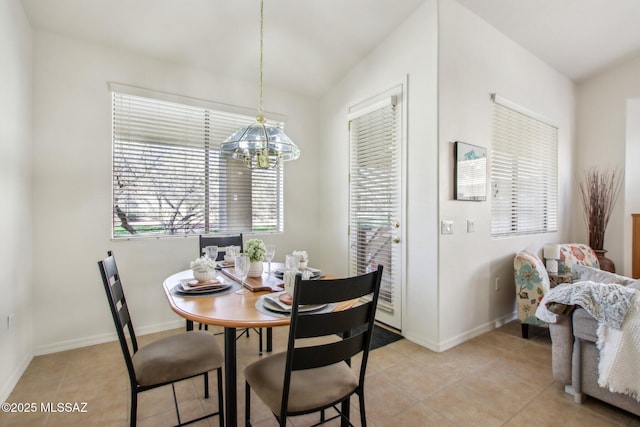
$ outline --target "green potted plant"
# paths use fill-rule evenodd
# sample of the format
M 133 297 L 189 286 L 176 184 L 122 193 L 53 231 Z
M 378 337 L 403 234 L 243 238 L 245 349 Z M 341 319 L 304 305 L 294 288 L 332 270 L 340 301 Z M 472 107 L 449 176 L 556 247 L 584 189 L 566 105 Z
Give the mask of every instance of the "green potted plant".
M 579 182 L 579 187 L 582 203 L 584 210 L 584 217 L 588 230 L 588 239 L 589 245 L 596 253 L 598 257 L 601 269 L 606 271 L 615 272 L 615 266 L 612 260 L 605 257 L 604 241 L 606 229 L 613 209 L 622 186 L 622 174 L 617 169 L 601 171 L 595 168 L 591 168 L 585 171 Z
M 263 270 L 263 263 L 266 251 L 266 247 L 263 241 L 259 239 L 251 239 L 246 242 L 244 247 L 245 249 L 244 253 L 249 257 L 250 263 L 250 267 L 248 277 L 261 277 Z

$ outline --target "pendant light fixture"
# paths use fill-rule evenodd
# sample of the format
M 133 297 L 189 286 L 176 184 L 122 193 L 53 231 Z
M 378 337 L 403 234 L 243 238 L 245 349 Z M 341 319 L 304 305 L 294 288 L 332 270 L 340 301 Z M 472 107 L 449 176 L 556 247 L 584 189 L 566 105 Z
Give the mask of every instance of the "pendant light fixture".
M 260 0 L 260 44 L 259 75 L 259 97 L 258 114 L 255 122 L 239 129 L 221 144 L 221 156 L 243 160 L 246 166 L 252 169 L 256 168 L 267 169 L 277 168 L 282 161 L 295 160 L 300 156 L 300 150 L 279 127 L 266 123 L 263 108 L 263 34 L 264 12 L 264 0 Z

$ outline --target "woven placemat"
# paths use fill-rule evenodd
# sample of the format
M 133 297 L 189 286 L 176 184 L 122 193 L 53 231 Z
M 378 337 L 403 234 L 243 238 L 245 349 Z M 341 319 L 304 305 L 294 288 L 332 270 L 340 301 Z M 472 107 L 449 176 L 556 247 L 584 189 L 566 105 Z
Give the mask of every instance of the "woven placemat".
M 230 293 L 234 292 L 240 289 L 240 284 L 231 281 L 231 287 L 221 290 L 215 290 L 208 292 L 194 293 L 190 293 L 184 292 L 180 290 L 181 284 L 179 283 L 173 286 L 170 292 L 172 295 L 182 297 L 192 298 L 207 297 L 224 295 Z
M 266 295 L 262 295 L 255 303 L 255 307 L 260 313 L 268 315 L 273 317 L 286 318 L 290 317 L 290 313 L 282 313 L 270 310 L 264 307 L 263 301 Z M 323 308 L 309 312 L 307 313 L 312 314 L 328 313 L 335 310 L 337 306 L 337 303 L 330 303 Z

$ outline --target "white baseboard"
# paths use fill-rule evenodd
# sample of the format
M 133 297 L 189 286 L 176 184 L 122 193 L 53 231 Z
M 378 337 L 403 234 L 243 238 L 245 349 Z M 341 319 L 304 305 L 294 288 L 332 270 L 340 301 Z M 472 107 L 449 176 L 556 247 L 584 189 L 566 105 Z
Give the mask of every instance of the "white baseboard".
M 103 343 L 115 341 L 118 339 L 115 331 L 111 333 L 102 334 L 86 337 L 52 343 L 34 348 L 34 355 L 36 356 L 54 353 Z M 140 336 L 178 328 L 185 328 L 185 323 L 184 319 L 174 321 L 145 326 L 136 329 L 136 335 Z
M 486 323 L 466 332 L 441 342 L 437 342 L 413 336 L 409 331 L 403 331 L 404 337 L 405 338 L 434 352 L 443 352 L 460 344 L 476 337 L 482 334 L 498 328 L 511 321 L 517 318 L 517 312 L 514 312 Z
M 19 380 L 26 370 L 30 363 L 33 358 L 33 354 L 27 354 L 20 363 L 15 371 L 8 380 L 7 382 L 0 387 L 0 402 L 6 402 L 9 396 L 17 384 Z
M 439 343 L 439 351 L 445 351 L 458 345 L 464 342 L 472 339 L 484 333 L 489 332 L 517 318 L 517 313 L 514 312 L 488 322 L 464 333 Z
M 438 343 L 430 340 L 426 340 L 420 337 L 415 336 L 409 332 L 403 331 L 403 337 L 407 340 L 426 348 L 437 353 Z

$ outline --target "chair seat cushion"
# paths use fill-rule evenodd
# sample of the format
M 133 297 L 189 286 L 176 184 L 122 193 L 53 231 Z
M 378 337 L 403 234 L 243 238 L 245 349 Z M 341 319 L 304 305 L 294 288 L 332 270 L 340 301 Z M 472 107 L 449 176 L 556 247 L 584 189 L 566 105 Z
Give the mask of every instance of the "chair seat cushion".
M 299 413 L 323 407 L 340 400 L 355 391 L 358 385 L 358 379 L 350 367 L 344 361 L 329 366 L 305 370 L 293 371 L 292 376 L 287 410 L 291 413 Z M 262 359 L 248 366 L 244 371 L 245 379 L 256 393 L 275 415 L 280 415 L 282 391 L 286 359 L 286 351 Z
M 207 331 L 191 331 L 161 339 L 139 349 L 132 358 L 137 381 L 140 386 L 148 386 L 170 382 L 190 377 L 216 369 L 222 366 L 224 357 L 214 336 Z

